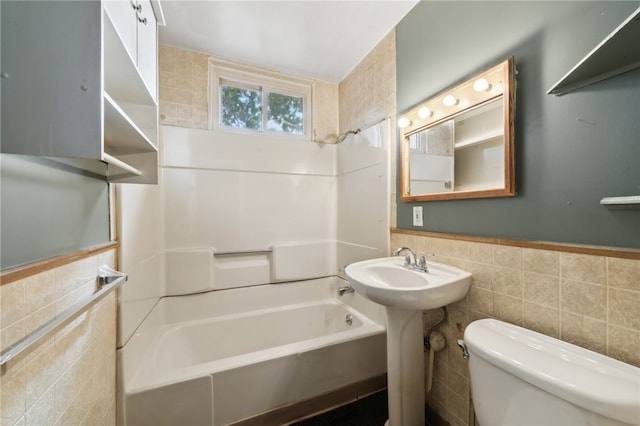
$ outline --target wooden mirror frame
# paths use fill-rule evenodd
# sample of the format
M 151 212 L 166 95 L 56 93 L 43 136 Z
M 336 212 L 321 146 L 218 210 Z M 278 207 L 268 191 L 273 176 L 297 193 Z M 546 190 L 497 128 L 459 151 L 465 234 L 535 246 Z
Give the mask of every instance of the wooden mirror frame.
M 401 200 L 406 201 L 424 201 L 515 196 L 514 128 L 515 110 L 515 79 L 514 58 L 510 57 L 506 60 L 477 75 L 472 78 L 429 99 L 403 114 L 398 121 L 400 128 L 400 162 Z M 496 100 L 502 97 L 503 117 L 504 187 L 425 194 L 410 194 L 409 190 L 410 174 L 410 159 L 409 136 L 417 132 L 422 131 L 443 123 L 475 108 Z M 489 84 L 489 89 L 480 91 L 474 90 L 474 83 L 480 79 L 485 79 Z M 458 103 L 450 106 L 443 106 L 443 100 L 449 95 L 453 96 Z M 431 112 L 428 117 L 420 118 L 419 111 L 425 107 Z M 404 120 L 405 126 L 401 127 Z

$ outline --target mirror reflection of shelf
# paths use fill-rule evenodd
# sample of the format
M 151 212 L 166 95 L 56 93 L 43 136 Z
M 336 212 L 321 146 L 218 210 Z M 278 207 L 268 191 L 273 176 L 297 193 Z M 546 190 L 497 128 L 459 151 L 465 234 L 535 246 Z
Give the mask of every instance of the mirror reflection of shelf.
M 503 128 L 492 131 L 462 140 L 455 142 L 455 149 L 461 149 L 484 143 L 503 138 Z
M 504 131 L 504 127 L 502 107 L 502 98 L 499 98 L 466 112 L 455 118 L 455 132 L 454 145 L 456 149 L 464 148 L 491 141 L 503 137 Z
M 492 182 L 488 181 L 483 183 L 475 184 L 464 184 L 456 183 L 455 189 L 460 192 L 471 191 L 475 191 L 488 190 L 494 188 L 499 185 L 503 183 L 500 181 L 494 181 Z

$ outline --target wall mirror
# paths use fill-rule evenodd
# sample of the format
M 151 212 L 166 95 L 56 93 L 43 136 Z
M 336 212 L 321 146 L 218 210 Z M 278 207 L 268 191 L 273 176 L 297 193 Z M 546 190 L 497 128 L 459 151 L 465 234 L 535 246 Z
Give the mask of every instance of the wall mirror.
M 514 155 L 514 118 L 515 99 L 514 62 L 512 57 L 505 61 L 442 93 L 423 102 L 401 116 L 398 121 L 401 135 L 400 142 L 401 196 L 404 201 L 427 201 L 434 200 L 515 196 Z

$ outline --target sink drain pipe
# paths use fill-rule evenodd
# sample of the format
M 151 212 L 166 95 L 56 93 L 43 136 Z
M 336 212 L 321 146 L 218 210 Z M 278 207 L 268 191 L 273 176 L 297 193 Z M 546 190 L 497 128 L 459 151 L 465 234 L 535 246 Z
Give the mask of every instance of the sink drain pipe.
M 443 313 L 443 317 L 441 321 L 435 325 L 431 327 L 424 338 L 424 350 L 429 353 L 428 358 L 426 385 L 425 390 L 428 394 L 432 388 L 433 374 L 433 369 L 435 353 L 445 348 L 446 346 L 446 339 L 443 333 L 437 329 L 448 322 L 448 314 L 447 307 L 443 305 L 442 309 Z

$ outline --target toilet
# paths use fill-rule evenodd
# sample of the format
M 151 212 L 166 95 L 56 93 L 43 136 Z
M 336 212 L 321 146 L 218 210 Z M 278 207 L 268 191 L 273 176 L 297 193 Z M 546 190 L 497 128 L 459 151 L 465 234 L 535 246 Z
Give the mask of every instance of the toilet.
M 463 348 L 468 355 L 472 398 L 478 425 L 485 426 L 556 425 L 561 426 L 586 425 L 601 426 L 640 425 L 640 368 L 613 359 L 571 344 L 517 326 L 493 319 L 483 319 L 472 322 L 465 330 Z

